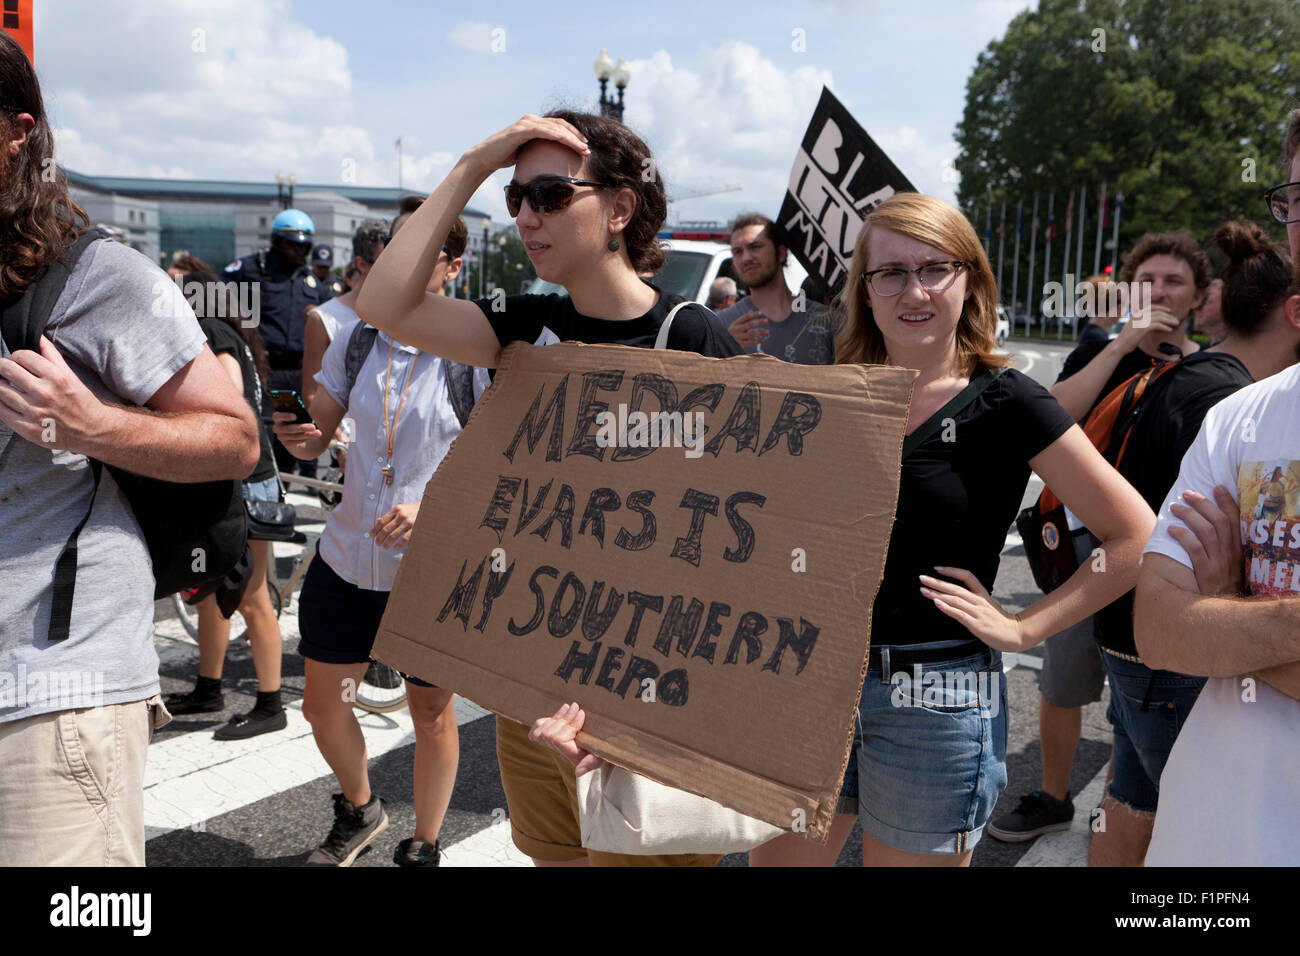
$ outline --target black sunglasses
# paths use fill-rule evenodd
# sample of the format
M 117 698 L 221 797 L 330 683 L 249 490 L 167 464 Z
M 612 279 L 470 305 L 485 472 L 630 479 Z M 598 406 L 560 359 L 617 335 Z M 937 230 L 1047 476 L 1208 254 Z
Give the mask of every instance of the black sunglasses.
M 589 186 L 603 188 L 606 184 L 563 176 L 544 176 L 525 184 L 511 183 L 504 188 L 507 209 L 511 218 L 517 217 L 522 207 L 522 201 L 526 198 L 534 212 L 540 215 L 565 209 L 572 201 L 576 192 L 573 186 Z

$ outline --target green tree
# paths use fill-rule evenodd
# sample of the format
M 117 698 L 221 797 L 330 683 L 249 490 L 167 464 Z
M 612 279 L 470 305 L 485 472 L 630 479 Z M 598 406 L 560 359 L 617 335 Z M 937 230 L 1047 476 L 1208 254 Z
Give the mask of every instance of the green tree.
M 512 228 L 501 232 L 492 238 L 489 244 L 487 271 L 488 282 L 491 287 L 503 288 L 509 296 L 522 292 L 522 285 L 536 277 L 522 241 Z
M 1067 193 L 1088 186 L 1085 262 L 1091 267 L 1100 186 L 1106 181 L 1110 196 L 1126 196 L 1119 245 L 1123 251 L 1143 232 L 1187 228 L 1204 239 L 1224 219 L 1245 218 L 1270 223 L 1262 198 L 1264 187 L 1282 181 L 1281 148 L 1288 110 L 1296 105 L 1300 70 L 1300 5 L 1288 0 L 1041 0 L 1037 9 L 1019 14 L 979 57 L 967 84 L 966 108 L 957 130 L 960 205 L 981 227 L 987 205 L 1008 201 L 1007 256 L 1014 236 L 1013 210 L 1017 200 L 1025 200 L 1026 236 L 1033 193 L 1040 193 L 1043 226 L 1048 192 L 1055 189 L 1057 233 L 1062 233 Z

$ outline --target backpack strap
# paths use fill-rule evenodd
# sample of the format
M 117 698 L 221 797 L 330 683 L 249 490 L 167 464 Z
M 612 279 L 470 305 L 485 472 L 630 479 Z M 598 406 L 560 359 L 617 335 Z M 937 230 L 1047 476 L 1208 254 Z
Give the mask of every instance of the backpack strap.
M 657 349 L 666 349 L 672 322 L 677 313 L 683 308 L 687 306 L 697 306 L 700 304 L 690 300 L 686 300 L 679 303 L 671 309 L 659 329 L 654 348 Z
M 466 425 L 471 411 L 475 403 L 473 392 L 473 367 L 445 359 L 441 360 L 448 393 L 457 418 L 462 428 Z
M 905 459 L 921 445 L 941 429 L 945 420 L 953 417 L 968 406 L 1004 372 L 1006 368 L 988 369 L 971 381 L 966 387 L 934 414 L 917 430 L 906 436 L 902 448 L 901 458 Z
M 76 581 L 79 535 L 92 513 L 102 477 L 102 465 L 97 459 L 88 459 L 94 480 L 90 506 L 69 537 L 64 549 L 56 563 L 52 584 L 52 596 L 48 639 L 52 644 L 69 638 L 72 607 Z
M 97 230 L 92 229 L 83 234 L 43 270 L 20 295 L 8 300 L 0 312 L 0 334 L 11 353 L 25 349 L 39 352 L 39 340 L 78 260 L 91 244 L 104 238 Z
M 377 338 L 378 330 L 363 321 L 359 321 L 352 329 L 347 346 L 345 358 L 345 372 L 346 390 L 345 395 L 349 397 L 361 369 Z
M 22 294 L 10 300 L 0 314 L 0 332 L 11 353 L 25 349 L 39 352 L 39 344 L 55 305 L 62 294 L 78 260 L 90 245 L 104 238 L 97 230 L 88 230 L 66 249 L 38 275 Z M 77 566 L 79 535 L 90 517 L 100 483 L 102 468 L 100 462 L 88 458 L 94 481 L 90 506 L 70 535 L 55 565 L 48 639 L 51 643 L 66 640 L 69 635 Z

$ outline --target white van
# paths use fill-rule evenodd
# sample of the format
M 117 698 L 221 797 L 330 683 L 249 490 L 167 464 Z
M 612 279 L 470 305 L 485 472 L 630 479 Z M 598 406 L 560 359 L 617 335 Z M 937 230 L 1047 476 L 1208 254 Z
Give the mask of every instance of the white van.
M 711 283 L 720 276 L 737 277 L 731 263 L 729 234 L 724 231 L 707 232 L 669 231 L 658 234 L 666 253 L 666 263 L 654 277 L 655 284 L 661 289 L 701 303 L 706 302 Z M 797 294 L 808 273 L 794 256 L 789 255 L 785 268 L 786 283 L 791 292 Z M 562 286 L 539 279 L 528 289 L 530 294 L 568 294 Z M 742 288 L 739 295 L 744 296 L 746 291 Z

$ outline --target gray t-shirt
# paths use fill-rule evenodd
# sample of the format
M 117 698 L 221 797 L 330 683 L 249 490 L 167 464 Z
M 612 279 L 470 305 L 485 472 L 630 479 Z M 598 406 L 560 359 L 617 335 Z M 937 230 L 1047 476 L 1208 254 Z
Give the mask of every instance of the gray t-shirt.
M 53 571 L 68 538 L 92 504 L 93 477 L 85 456 L 31 443 L 0 423 L 0 723 L 56 711 L 147 699 L 159 692 L 158 659 L 153 642 L 153 579 L 150 559 L 134 515 L 106 469 L 90 516 L 79 537 L 76 585 L 68 639 L 52 644 L 48 641 Z M 142 405 L 200 352 L 206 341 L 195 317 L 174 283 L 142 254 L 116 242 L 103 241 L 92 244 L 76 265 L 50 317 L 46 334 L 79 379 L 103 402 Z M 0 343 L 0 356 L 9 357 L 9 349 Z
M 746 354 L 764 353 L 795 364 L 828 365 L 833 364 L 835 355 L 834 340 L 836 330 L 832 315 L 825 307 L 809 302 L 805 311 L 793 311 L 782 321 L 769 320 L 765 327 L 770 336 L 758 346 L 750 346 L 744 349 Z M 716 314 L 722 327 L 729 327 L 736 319 L 757 308 L 748 296 Z

